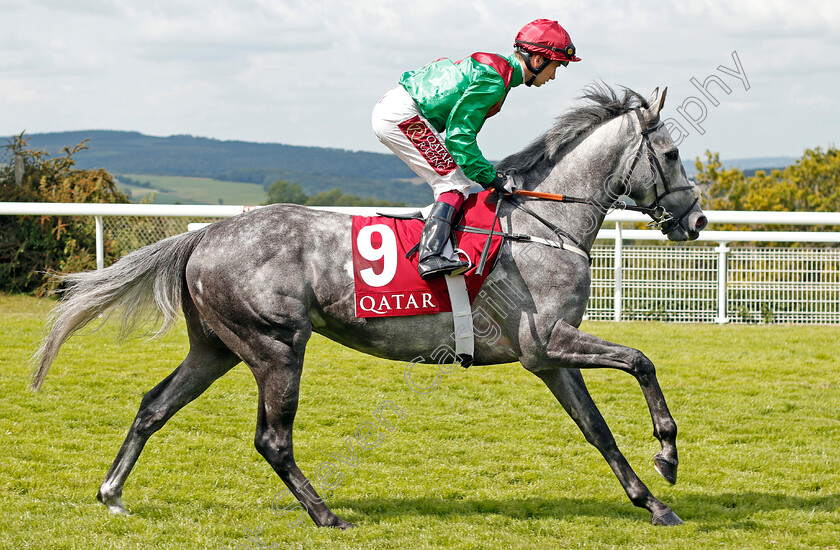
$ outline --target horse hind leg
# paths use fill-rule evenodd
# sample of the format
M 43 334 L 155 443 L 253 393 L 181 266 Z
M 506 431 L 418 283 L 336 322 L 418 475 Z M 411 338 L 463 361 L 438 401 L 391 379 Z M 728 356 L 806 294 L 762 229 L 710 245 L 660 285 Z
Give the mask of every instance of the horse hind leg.
M 328 507 L 296 464 L 294 457 L 292 439 L 294 419 L 297 411 L 305 345 L 310 331 L 299 329 L 294 335 L 274 340 L 255 338 L 249 340 L 250 349 L 241 355 L 251 368 L 259 388 L 258 416 L 255 437 L 255 447 L 277 473 L 288 489 L 318 526 L 347 529 L 355 526 L 340 518 Z
M 266 312 L 241 312 L 236 317 L 220 315 L 218 310 L 205 310 L 205 317 L 219 336 L 250 368 L 257 383 L 259 395 L 256 430 L 254 442 L 257 450 L 275 471 L 293 496 L 317 525 L 345 529 L 353 526 L 331 511 L 296 464 L 294 457 L 292 440 L 294 419 L 298 408 L 300 383 L 306 346 L 311 336 L 311 328 L 308 313 L 302 302 L 286 295 L 266 306 Z M 271 322 L 265 321 L 271 315 Z
M 158 430 L 176 413 L 183 407 L 203 393 L 211 384 L 240 362 L 239 358 L 229 350 L 221 345 L 212 345 L 191 337 L 191 349 L 182 363 L 168 376 L 143 397 L 138 412 L 120 449 L 97 494 L 97 499 L 108 508 L 110 512 L 117 514 L 127 514 L 121 498 L 124 484 L 149 437 Z
M 668 506 L 657 500 L 633 470 L 619 449 L 604 419 L 591 397 L 579 370 L 558 368 L 536 372 L 537 376 L 541 378 L 575 422 L 590 444 L 596 447 L 608 463 L 634 505 L 649 510 L 653 516 L 651 520 L 654 525 L 674 526 L 684 523 Z

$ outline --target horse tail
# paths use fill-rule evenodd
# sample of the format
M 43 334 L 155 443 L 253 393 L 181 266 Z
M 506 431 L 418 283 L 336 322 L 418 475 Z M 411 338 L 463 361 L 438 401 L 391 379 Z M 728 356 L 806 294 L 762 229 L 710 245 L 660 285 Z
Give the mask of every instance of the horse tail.
M 53 310 L 48 324 L 49 332 L 31 359 L 34 366 L 30 386 L 35 392 L 40 389 L 61 345 L 74 333 L 95 319 L 102 317 L 102 323 L 117 311 L 121 322 L 120 338 L 125 337 L 140 325 L 150 322 L 161 323 L 152 337 L 162 336 L 172 326 L 179 313 L 186 282 L 185 270 L 188 259 L 207 231 L 202 229 L 168 238 L 130 253 L 106 269 L 86 272 L 56 275 L 64 289 L 57 292 L 61 295 L 58 305 Z

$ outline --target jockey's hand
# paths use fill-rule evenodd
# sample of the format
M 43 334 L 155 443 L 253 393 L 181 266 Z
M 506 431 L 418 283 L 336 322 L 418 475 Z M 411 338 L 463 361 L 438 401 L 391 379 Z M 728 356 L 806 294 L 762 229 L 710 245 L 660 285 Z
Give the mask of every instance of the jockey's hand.
M 517 188 L 512 176 L 497 172 L 493 181 L 488 184 L 486 188 L 490 188 L 499 193 L 512 194 Z

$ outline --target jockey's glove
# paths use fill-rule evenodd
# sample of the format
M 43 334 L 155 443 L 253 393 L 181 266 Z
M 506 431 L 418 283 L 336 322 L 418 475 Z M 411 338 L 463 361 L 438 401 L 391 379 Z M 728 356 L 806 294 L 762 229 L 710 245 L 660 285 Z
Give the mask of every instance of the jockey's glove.
M 507 175 L 498 171 L 493 181 L 485 185 L 485 189 L 492 189 L 500 193 L 512 194 L 517 188 L 515 184 L 514 179 L 511 175 Z

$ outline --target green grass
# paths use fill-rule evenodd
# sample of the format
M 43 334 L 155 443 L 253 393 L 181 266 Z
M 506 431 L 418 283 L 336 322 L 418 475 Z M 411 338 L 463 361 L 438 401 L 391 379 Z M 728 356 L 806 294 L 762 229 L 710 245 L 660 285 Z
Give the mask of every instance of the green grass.
M 658 448 L 638 385 L 627 375 L 611 371 L 586 373 L 588 383 L 622 450 L 651 490 L 687 522 L 679 528 L 653 528 L 648 512 L 632 507 L 604 460 L 586 441 L 540 381 L 517 365 L 454 370 L 430 395 L 414 394 L 403 379 L 403 364 L 366 357 L 315 336 L 308 350 L 295 435 L 297 463 L 311 476 L 334 453 L 345 453 L 343 441 L 388 398 L 405 413 L 376 448 L 358 450 L 358 467 L 342 465 L 343 482 L 327 498 L 334 511 L 360 527 L 347 532 L 318 529 L 308 520 L 294 528 L 270 511 L 283 486 L 252 446 L 257 390 L 248 369 L 239 365 L 152 437 L 126 485 L 123 499 L 132 515 L 112 518 L 94 497 L 145 392 L 167 375 L 187 352 L 181 324 L 161 340 L 116 342 L 113 327 L 76 336 L 65 345 L 40 394 L 29 391 L 26 361 L 51 305 L 28 297 L 0 297 L 0 369 L 0 548 L 257 548 L 248 535 L 256 532 L 266 548 L 457 549 L 512 548 L 837 548 L 840 544 L 840 327 L 682 325 L 653 323 L 588 323 L 585 330 L 641 349 L 657 364 L 660 382 L 680 428 L 680 480 L 673 488 L 653 471 L 651 457 Z
M 137 201 L 144 196 L 152 193 L 156 194 L 154 202 L 158 204 L 172 204 L 177 202 L 183 204 L 217 204 L 220 198 L 224 204 L 237 205 L 255 205 L 262 204 L 266 199 L 266 194 L 261 185 L 238 182 L 226 181 L 197 177 L 161 176 L 138 174 L 124 174 L 135 181 L 151 183 L 152 188 L 124 185 L 120 187 L 132 191 L 132 200 Z

